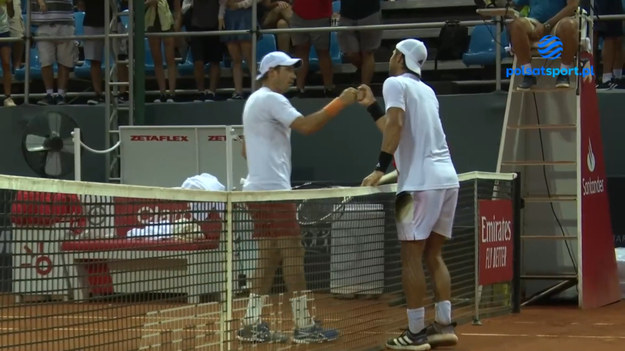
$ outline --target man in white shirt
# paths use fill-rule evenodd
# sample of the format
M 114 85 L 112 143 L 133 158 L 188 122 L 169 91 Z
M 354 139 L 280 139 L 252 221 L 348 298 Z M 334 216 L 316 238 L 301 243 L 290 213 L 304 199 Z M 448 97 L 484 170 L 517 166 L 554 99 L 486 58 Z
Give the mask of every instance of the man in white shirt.
M 359 88 L 365 96 L 358 102 L 367 107 L 377 126 L 383 133 L 383 140 L 378 162 L 374 171 L 363 180 L 362 185 L 367 186 L 377 185 L 394 158 L 398 172 L 398 185 L 396 203 L 396 221 L 399 239 L 401 243 L 402 279 L 406 299 L 409 328 L 401 336 L 386 341 L 386 348 L 404 350 L 428 350 L 432 347 L 457 344 L 457 339 L 451 317 L 451 293 L 449 273 L 442 257 L 442 248 L 446 240 L 451 238 L 459 185 L 458 177 L 452 162 L 439 115 L 439 106 L 435 92 L 421 80 L 421 68 L 427 58 L 427 50 L 423 42 L 413 39 L 407 39 L 398 43 L 389 62 L 390 77 L 384 82 L 383 90 L 386 112 L 378 105 L 369 87 L 364 85 Z M 422 263 L 424 257 L 434 282 L 437 297 L 435 321 L 426 328 L 424 318 L 424 296 L 426 292 L 426 283 Z
M 257 79 L 262 82 L 262 87 L 251 95 L 246 102 L 243 114 L 244 138 L 244 155 L 247 160 L 248 174 L 243 186 L 244 191 L 291 190 L 291 149 L 290 138 L 292 129 L 306 135 L 318 131 L 344 108 L 357 101 L 358 91 L 354 88 L 349 88 L 322 109 L 305 117 L 293 107 L 283 94 L 291 87 L 296 78 L 295 69 L 301 64 L 301 60 L 293 58 L 282 52 L 278 51 L 267 54 L 261 61 Z M 306 291 L 307 287 L 304 272 L 304 249 L 301 243 L 300 229 L 296 217 L 296 206 L 292 203 L 264 203 L 248 203 L 248 209 L 254 221 L 254 237 L 257 241 L 259 250 L 256 272 L 242 328 L 238 332 L 237 339 L 248 342 L 283 342 L 287 340 L 283 334 L 272 332 L 266 322 L 260 321 L 264 300 L 271 289 L 276 269 L 282 263 L 284 279 L 289 291 L 298 296 L 291 299 L 295 328 L 293 341 L 297 343 L 315 343 L 335 340 L 338 336 L 338 330 L 324 329 L 312 319 L 308 309 Z

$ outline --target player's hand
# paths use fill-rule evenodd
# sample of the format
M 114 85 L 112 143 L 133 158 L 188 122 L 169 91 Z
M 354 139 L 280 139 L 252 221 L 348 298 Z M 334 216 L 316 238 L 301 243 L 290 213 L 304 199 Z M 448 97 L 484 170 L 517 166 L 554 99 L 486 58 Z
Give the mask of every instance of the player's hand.
M 361 186 L 377 186 L 384 173 L 380 171 L 373 171 L 371 174 L 364 178 L 361 184 Z
M 290 7 L 290 4 L 284 1 L 278 1 L 276 7 L 280 8 L 281 9 L 286 9 Z
M 359 98 L 358 99 L 358 103 L 366 107 L 367 107 L 376 102 L 375 98 L 371 89 L 368 85 L 364 84 L 363 84 L 358 87 Z
M 225 28 L 225 22 L 224 18 L 219 18 L 218 21 L 218 29 L 220 30 L 224 30 Z
M 345 105 L 350 105 L 356 102 L 359 96 L 358 90 L 354 88 L 351 87 L 346 89 L 341 93 L 339 97 Z

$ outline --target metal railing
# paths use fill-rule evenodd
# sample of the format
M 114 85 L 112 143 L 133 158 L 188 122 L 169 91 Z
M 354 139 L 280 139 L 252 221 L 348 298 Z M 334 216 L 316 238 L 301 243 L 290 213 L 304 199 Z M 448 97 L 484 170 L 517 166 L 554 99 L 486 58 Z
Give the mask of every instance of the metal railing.
M 303 32 L 335 32 L 359 30 L 363 31 L 374 30 L 425 29 L 430 28 L 442 28 L 446 22 L 427 22 L 423 23 L 410 23 L 355 26 L 329 26 L 310 28 L 260 29 L 180 32 L 145 33 L 145 37 L 181 37 L 233 35 L 250 34 L 252 47 L 251 62 L 248 66 L 250 70 L 251 84 L 251 90 L 255 91 L 257 82 L 253 78 L 256 74 L 257 65 L 256 54 L 258 36 L 264 34 L 296 33 Z M 32 36 L 30 20 L 31 6 L 27 1 L 27 20 L 25 24 L 25 38 L 0 38 L 0 42 L 12 42 L 24 40 L 26 48 L 30 47 L 32 41 L 59 40 L 72 40 L 124 38 L 129 34 L 80 35 L 64 36 L 50 36 L 42 37 Z M 496 43 L 501 43 L 502 25 L 511 21 L 498 18 L 460 21 L 459 25 L 469 27 L 489 23 L 496 24 L 498 29 L 495 34 Z M 28 103 L 30 92 L 29 88 L 30 56 L 29 50 L 25 50 L 25 56 L 24 63 L 26 67 L 24 83 L 24 102 Z M 496 90 L 500 90 L 502 81 L 501 72 L 502 54 L 500 45 L 495 45 L 496 49 Z M 593 15 L 591 9 L 591 19 L 609 21 L 618 20 L 625 20 L 625 15 L 605 15 L 599 16 Z M 257 8 L 258 4 L 254 2 L 252 8 L 252 28 L 257 28 Z M 110 45 L 106 45 L 105 56 L 108 62 L 111 49 Z M 143 45 L 138 45 L 137 50 L 144 50 Z M 75 97 L 85 95 L 80 93 L 74 93 Z M 133 24 L 132 17 L 129 22 Z M 592 41 L 592 33 L 589 37 Z

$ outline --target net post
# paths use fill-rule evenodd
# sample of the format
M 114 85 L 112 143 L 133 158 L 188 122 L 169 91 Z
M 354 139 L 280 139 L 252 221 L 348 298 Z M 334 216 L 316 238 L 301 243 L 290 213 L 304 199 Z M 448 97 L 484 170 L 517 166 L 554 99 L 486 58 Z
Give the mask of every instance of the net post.
M 232 199 L 229 193 L 227 200 L 226 215 L 227 221 L 226 226 L 227 226 L 226 271 L 226 316 L 225 331 L 222 332 L 222 336 L 231 333 L 233 322 L 233 255 L 233 208 Z M 228 336 L 227 341 L 227 350 L 232 350 L 232 341 Z M 224 343 L 222 342 L 220 347 L 224 348 Z
M 475 236 L 474 243 L 475 277 L 474 306 L 474 310 L 473 325 L 481 325 L 479 314 L 479 306 L 481 298 L 481 288 L 479 284 L 479 215 L 478 190 L 478 182 L 479 178 L 476 177 L 473 182 L 474 189 L 473 190 L 474 216 L 474 230 Z
M 74 162 L 74 180 L 79 181 L 81 180 L 81 136 L 79 128 L 74 128 L 72 135 L 73 140 Z
M 521 287 L 521 278 L 520 280 L 521 273 L 521 210 L 523 206 L 521 195 L 521 175 L 518 171 L 515 178 L 512 182 L 512 193 L 514 208 L 514 234 L 513 241 L 514 239 L 513 256 L 513 274 L 512 309 L 512 313 L 520 313 L 521 301 L 520 291 Z
M 231 126 L 225 126 L 226 146 L 226 171 L 227 175 L 226 180 L 226 191 L 232 191 L 234 186 L 233 175 L 233 138 L 232 136 L 234 132 L 234 128 Z

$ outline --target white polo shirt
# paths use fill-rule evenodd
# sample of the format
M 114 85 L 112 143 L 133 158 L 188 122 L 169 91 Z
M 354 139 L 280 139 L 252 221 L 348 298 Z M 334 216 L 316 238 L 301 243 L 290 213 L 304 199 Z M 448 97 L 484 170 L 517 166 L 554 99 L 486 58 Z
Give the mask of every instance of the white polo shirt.
M 386 79 L 383 86 L 383 94 L 386 110 L 394 107 L 402 109 L 405 113 L 399 145 L 394 155 L 395 162 L 399 172 L 398 183 L 398 192 L 405 191 L 418 191 L 453 188 L 459 188 L 458 177 L 452 162 L 439 114 L 439 103 L 433 90 L 413 74 L 407 73 Z
M 242 190 L 291 190 L 291 185 L 291 130 L 290 126 L 294 120 L 302 115 L 290 103 L 286 97 L 273 91 L 266 87 L 262 87 L 251 95 L 246 102 L 243 113 L 244 136 L 246 147 L 248 174 Z

